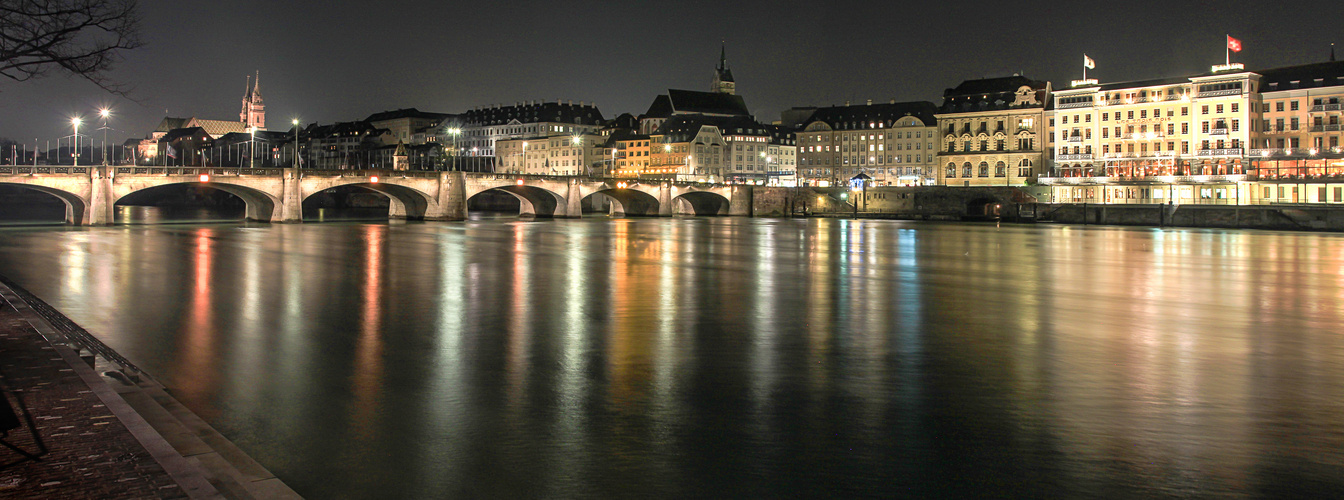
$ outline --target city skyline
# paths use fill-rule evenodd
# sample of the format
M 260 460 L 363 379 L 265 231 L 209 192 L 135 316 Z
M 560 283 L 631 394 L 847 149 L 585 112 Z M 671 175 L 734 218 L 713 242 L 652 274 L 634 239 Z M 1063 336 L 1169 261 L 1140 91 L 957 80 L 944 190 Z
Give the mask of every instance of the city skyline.
M 1246 45 L 1236 59 L 1255 69 L 1327 60 L 1334 35 L 1325 28 L 1344 8 L 1334 3 L 1308 2 L 1295 12 L 1313 12 L 1312 17 L 1273 12 L 1248 16 L 1249 9 L 1224 3 L 1217 11 L 1161 9 L 1155 18 L 1143 6 L 1083 7 L 1068 15 L 1036 14 L 1051 11 L 1025 6 L 1013 13 L 994 12 L 967 1 L 936 12 L 889 5 L 839 4 L 822 11 L 797 4 L 768 9 L 750 1 L 729 6 L 689 4 L 667 12 L 652 7 L 626 6 L 586 10 L 555 5 L 463 6 L 458 9 L 390 5 L 379 8 L 336 7 L 319 11 L 302 6 L 140 5 L 146 47 L 128 52 L 111 77 L 134 87 L 131 100 L 107 94 L 86 82 L 57 75 L 30 82 L 0 84 L 5 120 L 0 121 L 0 135 L 23 143 L 69 135 L 69 116 L 82 115 L 91 124 L 100 106 L 114 109 L 110 143 L 144 135 L 164 116 L 232 117 L 248 76 L 260 71 L 274 130 L 286 127 L 292 118 L 321 123 L 355 120 L 380 111 L 409 107 L 456 114 L 477 106 L 553 99 L 596 102 L 606 116 L 642 112 L 654 97 L 668 88 L 707 89 L 721 42 L 752 114 L 769 123 L 788 107 L 842 105 L 846 102 L 940 100 L 942 91 L 966 79 L 1022 74 L 1063 86 L 1080 76 L 1084 51 L 1098 63 L 1088 75 L 1106 82 L 1200 73 L 1221 60 L 1224 33 L 1232 33 Z M 852 19 L 956 19 L 917 25 L 879 24 L 871 34 Z M 687 16 L 711 8 L 722 15 L 702 19 Z M 344 29 L 358 20 L 363 32 Z M 438 22 L 445 19 L 472 19 L 476 22 Z

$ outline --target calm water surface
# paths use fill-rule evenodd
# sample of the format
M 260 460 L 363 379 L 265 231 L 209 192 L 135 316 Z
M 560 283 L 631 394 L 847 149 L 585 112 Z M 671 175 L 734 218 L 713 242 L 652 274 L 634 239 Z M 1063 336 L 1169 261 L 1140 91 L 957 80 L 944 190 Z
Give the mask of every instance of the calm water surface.
M 591 219 L 555 221 L 477 220 L 459 223 L 185 224 L 76 228 L 0 227 L 0 271 L 42 297 L 166 384 L 179 399 L 308 498 L 390 498 L 988 496 L 1100 498 L 1165 496 L 1342 497 L 1344 487 L 1344 238 L 1329 234 L 1038 226 L 951 225 L 880 221 L 697 218 Z

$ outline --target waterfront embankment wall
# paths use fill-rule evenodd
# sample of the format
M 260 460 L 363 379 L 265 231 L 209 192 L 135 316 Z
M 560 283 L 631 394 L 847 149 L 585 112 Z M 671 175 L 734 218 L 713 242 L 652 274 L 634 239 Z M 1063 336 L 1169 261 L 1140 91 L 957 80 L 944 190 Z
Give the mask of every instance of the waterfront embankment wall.
M 1170 205 L 1148 204 L 1144 205 L 1042 204 L 1037 207 L 1038 220 L 1074 224 L 1120 225 L 1263 229 L 1284 230 L 1311 230 L 1344 231 L 1344 208 L 1294 205 L 1241 206 L 1233 205 Z

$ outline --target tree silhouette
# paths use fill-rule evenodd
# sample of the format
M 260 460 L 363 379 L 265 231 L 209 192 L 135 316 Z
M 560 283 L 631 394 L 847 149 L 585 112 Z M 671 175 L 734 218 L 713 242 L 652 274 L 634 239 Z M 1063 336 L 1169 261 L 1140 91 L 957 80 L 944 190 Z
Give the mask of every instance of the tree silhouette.
M 85 79 L 110 92 L 124 95 L 128 89 L 123 85 L 112 81 L 107 75 L 123 51 L 141 46 L 136 0 L 0 0 L 0 75 L 21 82 L 46 76 L 53 70 L 59 70 Z

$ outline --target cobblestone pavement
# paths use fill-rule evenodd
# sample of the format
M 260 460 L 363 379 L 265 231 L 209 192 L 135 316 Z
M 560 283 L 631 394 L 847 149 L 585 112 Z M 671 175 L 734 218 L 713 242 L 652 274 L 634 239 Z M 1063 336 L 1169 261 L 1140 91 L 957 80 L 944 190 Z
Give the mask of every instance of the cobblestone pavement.
M 0 447 L 0 498 L 111 499 L 136 498 L 187 498 L 186 494 L 122 423 L 111 413 L 55 348 L 4 302 L 0 299 L 0 391 L 19 416 L 20 428 L 10 430 L 4 441 L 38 457 L 34 460 L 10 448 Z

